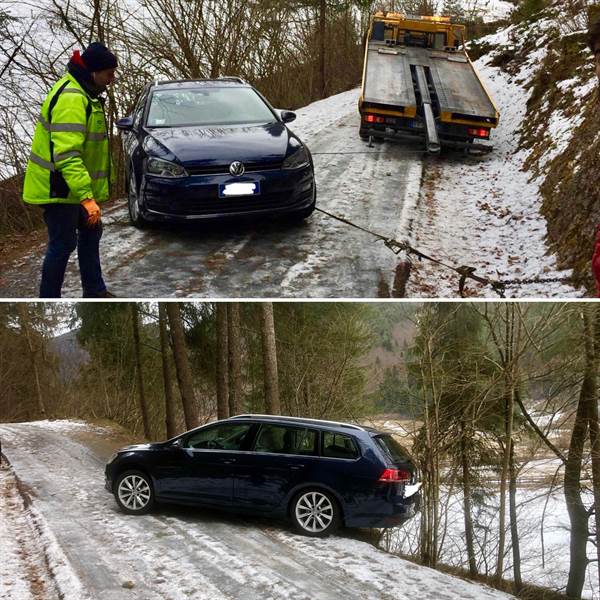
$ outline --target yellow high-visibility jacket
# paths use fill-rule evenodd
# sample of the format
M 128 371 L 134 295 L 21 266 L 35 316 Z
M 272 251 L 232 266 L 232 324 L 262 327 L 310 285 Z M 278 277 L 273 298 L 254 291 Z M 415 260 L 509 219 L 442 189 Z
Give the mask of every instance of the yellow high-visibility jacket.
M 35 131 L 24 181 L 23 200 L 30 204 L 64 203 L 76 204 L 87 198 L 94 198 L 98 203 L 109 198 L 110 155 L 104 110 L 100 100 L 90 97 L 73 76 L 68 73 L 53 86 L 43 104 Z

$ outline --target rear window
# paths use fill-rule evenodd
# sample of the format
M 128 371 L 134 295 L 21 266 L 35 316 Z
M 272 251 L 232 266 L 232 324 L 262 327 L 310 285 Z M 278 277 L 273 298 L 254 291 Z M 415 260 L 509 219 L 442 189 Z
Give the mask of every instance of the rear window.
M 323 456 L 333 458 L 356 459 L 359 455 L 358 448 L 353 438 L 344 434 L 329 432 L 324 432 L 323 437 Z
M 266 104 L 253 89 L 244 87 L 206 87 L 206 88 L 158 90 L 153 92 L 147 120 L 147 127 L 205 126 L 263 123 L 275 121 L 275 117 Z
M 390 435 L 379 435 L 374 438 L 379 447 L 383 450 L 384 454 L 395 463 L 402 463 L 411 462 L 410 453 Z

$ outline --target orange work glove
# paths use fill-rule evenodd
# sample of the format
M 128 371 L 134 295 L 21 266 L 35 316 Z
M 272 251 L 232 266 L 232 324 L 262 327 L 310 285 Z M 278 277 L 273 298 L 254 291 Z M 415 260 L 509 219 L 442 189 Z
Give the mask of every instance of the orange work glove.
M 88 226 L 92 227 L 96 225 L 100 220 L 100 209 L 98 205 L 94 199 L 88 198 L 89 199 L 84 199 L 81 203 L 83 207 L 87 213 L 87 222 Z

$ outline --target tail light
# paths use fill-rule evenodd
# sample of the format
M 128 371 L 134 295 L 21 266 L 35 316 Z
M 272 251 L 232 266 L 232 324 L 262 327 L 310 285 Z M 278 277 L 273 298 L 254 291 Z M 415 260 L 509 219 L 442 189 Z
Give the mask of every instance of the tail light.
M 372 114 L 366 114 L 364 118 L 366 122 L 371 123 L 384 123 L 386 118 Z
M 468 131 L 468 135 L 475 137 L 482 138 L 489 138 L 490 131 L 489 129 L 481 128 L 468 128 L 467 133 Z
M 386 482 L 390 483 L 401 482 L 409 482 L 411 478 L 411 474 L 407 471 L 395 469 L 385 469 L 379 479 L 379 482 Z

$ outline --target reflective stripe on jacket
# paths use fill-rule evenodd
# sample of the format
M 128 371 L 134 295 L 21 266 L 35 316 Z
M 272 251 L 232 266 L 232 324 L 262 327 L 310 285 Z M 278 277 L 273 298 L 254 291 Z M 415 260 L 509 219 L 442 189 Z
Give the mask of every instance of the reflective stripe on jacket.
M 53 87 L 43 103 L 40 116 L 36 126 L 24 181 L 23 196 L 24 202 L 32 204 L 61 203 L 76 204 L 87 198 L 93 198 L 97 201 L 108 200 L 109 194 L 110 159 L 105 117 L 101 102 L 89 96 L 73 76 L 67 73 Z

